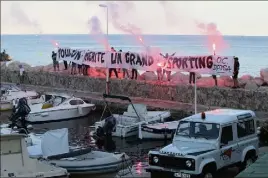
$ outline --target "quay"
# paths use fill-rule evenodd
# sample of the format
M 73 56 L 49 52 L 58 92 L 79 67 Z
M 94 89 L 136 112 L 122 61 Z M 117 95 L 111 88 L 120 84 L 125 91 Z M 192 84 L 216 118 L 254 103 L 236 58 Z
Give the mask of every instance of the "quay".
M 268 153 L 262 155 L 258 160 L 246 169 L 237 175 L 236 178 L 267 178 L 268 176 L 268 171 L 267 167 L 268 163 Z

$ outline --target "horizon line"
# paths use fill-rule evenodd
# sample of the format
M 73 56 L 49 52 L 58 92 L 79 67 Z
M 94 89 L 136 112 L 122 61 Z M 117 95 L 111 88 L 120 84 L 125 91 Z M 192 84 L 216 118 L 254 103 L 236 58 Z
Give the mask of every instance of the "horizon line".
M 1 36 L 4 35 L 15 36 L 22 35 L 20 36 L 25 35 L 38 35 L 36 36 L 43 35 L 90 35 L 95 36 L 91 34 L 87 34 L 85 33 L 86 34 L 81 33 L 77 34 L 73 33 L 68 34 L 66 33 L 67 34 L 63 33 L 65 34 L 59 33 L 52 33 L 40 34 L 36 34 L 31 33 L 27 34 L 1 34 Z M 142 34 L 141 36 L 145 35 L 148 36 L 208 36 L 210 35 L 198 34 Z M 232 34 L 228 34 L 226 35 L 221 35 L 224 36 L 232 36 L 249 37 L 268 37 L 268 35 L 238 35 Z M 113 36 L 117 35 L 132 36 L 134 35 L 130 34 L 118 34 L 110 33 L 112 34 L 107 34 Z M 106 34 L 102 34 L 105 35 L 106 37 Z

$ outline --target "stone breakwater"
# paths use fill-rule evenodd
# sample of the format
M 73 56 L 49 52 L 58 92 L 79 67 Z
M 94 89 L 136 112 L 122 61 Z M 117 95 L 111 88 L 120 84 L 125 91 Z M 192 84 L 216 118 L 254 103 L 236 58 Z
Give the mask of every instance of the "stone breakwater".
M 169 83 L 161 83 L 144 81 L 140 81 L 116 79 L 112 79 L 110 83 L 110 94 L 119 95 L 124 95 L 134 97 L 138 97 L 154 99 L 167 100 L 175 101 L 185 103 L 194 103 L 194 87 L 189 85 L 181 85 Z M 217 107 L 222 107 L 244 109 L 250 109 L 256 111 L 268 112 L 268 90 L 257 90 L 235 89 L 211 87 L 197 87 L 197 103 L 201 105 Z M 55 88 L 62 88 L 92 92 L 103 93 L 105 92 L 105 78 L 96 78 L 85 76 L 73 76 L 64 74 L 44 72 L 28 71 L 25 75 L 22 83 L 25 84 Z M 1 71 L 1 82 L 19 83 L 19 71 L 2 70 Z

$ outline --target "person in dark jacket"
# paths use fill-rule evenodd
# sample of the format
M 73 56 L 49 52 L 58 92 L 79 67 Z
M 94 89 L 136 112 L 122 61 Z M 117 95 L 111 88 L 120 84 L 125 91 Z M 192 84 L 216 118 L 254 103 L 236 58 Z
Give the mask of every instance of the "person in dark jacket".
M 57 52 L 56 54 L 53 50 L 52 53 L 53 67 L 55 72 L 57 68 L 58 70 L 59 72 L 59 62 L 57 60 Z
M 64 61 L 64 70 L 67 70 L 68 69 L 68 65 L 67 61 L 64 60 L 63 63 Z
M 109 68 L 109 78 L 111 78 L 112 72 L 114 72 L 116 77 L 117 78 L 118 78 L 118 74 L 116 68 Z M 116 51 L 112 46 L 111 51 L 112 52 L 116 52 Z
M 22 128 L 23 128 L 27 130 L 26 121 L 26 117 L 30 112 L 31 110 L 27 102 L 27 99 L 25 98 L 20 98 L 19 100 L 16 108 L 14 108 L 14 112 L 15 112 L 13 116 L 11 118 L 11 127 L 16 125 L 16 123 L 20 116 L 21 120 L 21 124 Z
M 238 57 L 234 57 L 234 67 L 233 78 L 234 86 L 231 88 L 238 88 L 239 86 L 238 81 L 238 77 L 240 65 Z
M 190 84 L 195 83 L 195 72 L 190 72 L 189 81 Z

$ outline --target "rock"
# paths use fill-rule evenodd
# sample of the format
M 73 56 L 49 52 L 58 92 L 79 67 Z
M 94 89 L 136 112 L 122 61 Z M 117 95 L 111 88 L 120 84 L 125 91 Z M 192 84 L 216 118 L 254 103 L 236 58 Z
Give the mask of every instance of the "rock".
M 18 61 L 13 61 L 15 62 L 10 62 L 7 66 L 8 69 L 11 70 L 17 70 L 18 72 L 19 68 L 19 65 L 22 65 L 25 71 L 30 71 L 32 68 L 29 64 L 20 62 Z
M 186 84 L 190 83 L 189 82 L 189 75 L 186 75 L 180 72 L 177 72 L 172 75 L 171 76 L 171 81 L 175 83 Z
M 254 80 L 250 80 L 246 83 L 245 88 L 245 89 L 250 90 L 257 90 L 259 88 L 255 81 Z
M 240 79 L 245 80 L 253 80 L 255 78 L 253 76 L 249 75 L 244 75 L 240 77 Z
M 254 80 L 257 85 L 260 86 L 264 85 L 264 80 L 260 77 L 255 77 Z
M 261 78 L 265 81 L 264 82 L 268 83 L 268 68 L 265 68 L 260 70 L 260 74 Z
M 157 75 L 153 72 L 146 72 L 141 75 L 140 76 L 141 81 L 142 80 L 149 81 L 156 81 L 157 79 Z

